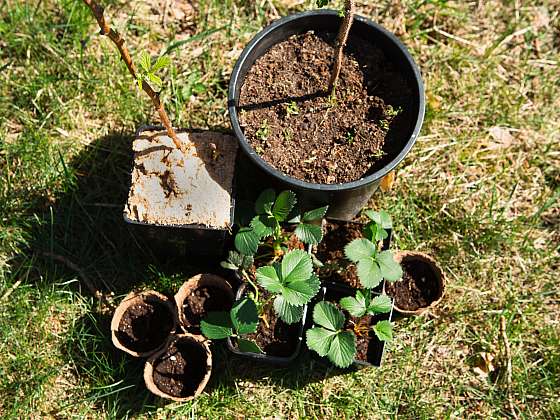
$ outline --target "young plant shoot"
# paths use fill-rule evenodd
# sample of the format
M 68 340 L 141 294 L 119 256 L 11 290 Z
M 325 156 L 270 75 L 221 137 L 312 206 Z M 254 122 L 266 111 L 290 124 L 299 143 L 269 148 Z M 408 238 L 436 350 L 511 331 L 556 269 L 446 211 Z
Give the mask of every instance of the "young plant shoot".
M 390 342 L 392 338 L 392 324 L 386 320 L 379 321 L 372 326 L 368 324 L 364 326 L 360 321 L 347 320 L 344 313 L 333 304 L 326 301 L 318 303 L 314 308 L 313 317 L 314 327 L 307 331 L 306 339 L 307 345 L 310 349 L 316 352 L 322 357 L 327 357 L 336 366 L 342 368 L 348 367 L 356 357 L 356 337 L 368 337 L 372 330 L 380 341 Z M 357 292 L 356 297 L 347 297 L 340 300 L 339 305 L 351 315 L 356 318 L 390 312 L 392 305 L 391 299 L 385 295 L 381 295 L 372 299 L 369 290 Z
M 388 237 L 387 229 L 391 228 L 392 224 L 390 216 L 385 211 L 375 212 L 367 209 L 364 213 L 371 220 L 365 227 L 363 233 L 364 237 L 356 239 L 349 243 L 344 250 L 346 258 L 357 264 L 357 274 L 361 284 L 365 288 L 369 289 L 377 287 L 383 279 L 392 282 L 399 280 L 402 276 L 403 272 L 401 266 L 395 260 L 392 252 L 388 250 L 382 251 L 378 250 L 378 242 Z

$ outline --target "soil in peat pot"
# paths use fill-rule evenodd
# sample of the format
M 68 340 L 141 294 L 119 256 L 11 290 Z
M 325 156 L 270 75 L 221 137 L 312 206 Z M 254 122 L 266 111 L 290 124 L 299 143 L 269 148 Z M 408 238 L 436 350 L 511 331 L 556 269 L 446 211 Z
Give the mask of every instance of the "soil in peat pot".
M 192 396 L 196 391 L 207 371 L 207 357 L 205 349 L 200 345 L 190 341 L 177 341 L 169 347 L 165 353 L 154 361 L 153 366 L 153 380 L 155 385 L 162 391 L 172 396 L 182 398 Z
M 319 270 L 320 279 L 340 283 L 344 283 L 352 287 L 357 288 L 361 288 L 355 265 L 351 264 L 346 258 L 344 252 L 344 247 L 353 240 L 362 237 L 362 225 L 355 223 L 342 223 L 328 222 L 325 227 L 325 231 L 324 238 L 318 246 L 316 256 L 324 265 Z
M 266 355 L 280 357 L 289 357 L 293 355 L 296 350 L 298 341 L 299 331 L 301 323 L 287 324 L 277 317 L 272 304 L 266 306 L 264 314 L 268 323 L 268 327 L 261 318 L 256 333 L 248 335 L 245 337 L 256 342 Z M 261 299 L 266 299 L 270 296 L 267 294 L 263 294 Z
M 165 342 L 173 326 L 173 315 L 166 305 L 148 300 L 129 307 L 123 315 L 119 324 L 116 334 L 120 342 L 128 348 L 136 352 L 141 353 L 151 351 L 156 349 Z
M 405 137 L 410 130 L 412 116 L 412 90 L 394 65 L 389 62 L 382 51 L 367 41 L 356 37 L 350 37 L 334 100 L 327 91 L 334 54 L 333 42 L 334 34 L 308 32 L 301 35 L 295 35 L 271 48 L 255 62 L 247 74 L 240 92 L 239 111 L 240 124 L 250 144 L 263 159 L 284 174 L 312 183 L 333 184 L 355 181 L 383 166 L 398 153 L 399 148 L 392 139 Z
M 394 298 L 396 307 L 405 310 L 413 311 L 428 306 L 438 298 L 439 286 L 436 275 L 428 263 L 418 260 L 405 260 L 401 263 L 403 271 L 403 276 L 401 280 L 393 283 L 386 282 L 385 289 L 387 294 Z
M 201 320 L 206 316 L 208 312 L 215 311 L 229 311 L 233 305 L 233 301 L 223 289 L 211 286 L 202 286 L 197 288 L 187 296 L 183 307 L 185 316 L 190 325 L 199 325 Z

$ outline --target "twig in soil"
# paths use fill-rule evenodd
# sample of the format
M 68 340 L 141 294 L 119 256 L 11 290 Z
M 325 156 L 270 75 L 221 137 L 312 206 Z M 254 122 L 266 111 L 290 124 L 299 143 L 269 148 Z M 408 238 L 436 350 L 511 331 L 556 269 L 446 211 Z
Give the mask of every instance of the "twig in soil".
M 96 19 L 100 28 L 100 34 L 108 37 L 116 46 L 131 75 L 137 81 L 137 70 L 133 62 L 129 52 L 120 33 L 111 28 L 104 17 L 104 8 L 99 5 L 95 0 L 82 0 L 89 8 Z M 183 150 L 182 144 L 173 128 L 169 118 L 160 99 L 159 93 L 155 92 L 146 81 L 142 81 L 142 88 L 150 98 L 154 107 L 158 113 L 163 124 L 166 129 L 167 133 L 179 150 Z
M 355 7 L 354 0 L 345 0 L 344 13 L 344 19 L 337 37 L 336 44 L 336 55 L 334 64 L 329 83 L 329 90 L 334 98 L 337 83 L 340 75 L 343 57 L 343 50 L 346 45 L 355 14 Z
M 509 341 L 507 336 L 506 329 L 506 320 L 503 314 L 500 318 L 500 332 L 504 346 L 506 366 L 506 388 L 507 394 L 510 411 L 514 418 L 518 418 L 517 411 L 516 413 L 511 393 L 512 373 L 511 350 Z

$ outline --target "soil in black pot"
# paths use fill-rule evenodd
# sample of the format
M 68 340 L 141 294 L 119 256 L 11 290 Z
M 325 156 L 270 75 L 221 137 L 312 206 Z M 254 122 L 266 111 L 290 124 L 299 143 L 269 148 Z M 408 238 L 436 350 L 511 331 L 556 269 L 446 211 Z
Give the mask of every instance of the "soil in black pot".
M 153 380 L 155 385 L 162 391 L 172 396 L 181 398 L 193 396 L 207 372 L 207 357 L 205 349 L 199 344 L 189 341 L 179 341 L 170 346 L 164 354 L 154 361 L 153 366 Z
M 405 138 L 411 127 L 412 91 L 396 67 L 388 61 L 383 52 L 368 41 L 355 37 L 349 39 L 334 100 L 327 91 L 334 54 L 333 42 L 334 34 L 307 32 L 275 45 L 256 61 L 247 74 L 240 92 L 239 113 L 240 123 L 250 144 L 263 159 L 285 174 L 309 182 L 327 184 L 343 183 L 357 180 L 383 166 L 399 152 L 392 138 Z
M 187 296 L 184 306 L 183 306 L 186 319 L 192 325 L 199 325 L 201 320 L 206 316 L 208 312 L 215 311 L 229 311 L 233 305 L 233 301 L 229 295 L 225 293 L 224 289 L 210 286 L 202 286 L 195 289 L 191 294 Z
M 429 306 L 433 302 L 438 298 L 440 287 L 436 275 L 429 264 L 420 260 L 405 260 L 401 263 L 403 271 L 403 276 L 401 280 L 394 283 L 386 282 L 385 289 L 387 294 L 394 298 L 395 306 L 404 310 L 412 311 Z
M 116 334 L 120 342 L 128 348 L 139 353 L 147 352 L 156 349 L 164 343 L 173 327 L 173 315 L 167 306 L 161 303 L 148 300 L 131 306 L 126 311 L 123 315 L 119 324 Z
M 266 355 L 270 356 L 285 357 L 289 357 L 293 355 L 297 348 L 299 332 L 301 323 L 287 324 L 277 317 L 272 305 L 267 305 L 264 314 L 267 320 L 268 326 L 261 319 L 256 333 L 248 335 L 247 338 L 256 342 Z M 266 293 L 262 299 L 267 298 Z
M 353 240 L 362 237 L 362 225 L 355 223 L 342 223 L 328 222 L 325 227 L 325 234 L 323 239 L 317 248 L 316 257 L 325 265 L 319 269 L 319 274 L 322 280 L 344 283 L 352 287 L 357 288 L 361 287 L 355 266 L 345 258 L 344 251 L 344 247 Z

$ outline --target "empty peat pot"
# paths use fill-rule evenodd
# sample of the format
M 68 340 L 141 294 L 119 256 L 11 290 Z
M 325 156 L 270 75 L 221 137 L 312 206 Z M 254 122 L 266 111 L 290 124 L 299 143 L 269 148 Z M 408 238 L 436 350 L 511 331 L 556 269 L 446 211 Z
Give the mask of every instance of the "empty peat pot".
M 445 289 L 445 277 L 443 272 L 435 259 L 428 255 L 420 252 L 408 251 L 395 252 L 395 260 L 401 264 L 403 271 L 403 277 L 398 281 L 393 283 L 385 282 L 385 292 L 394 299 L 394 311 L 404 316 L 420 315 L 428 309 L 434 307 L 442 300 Z
M 116 309 L 111 322 L 112 343 L 118 348 L 135 357 L 146 357 L 158 350 L 166 343 L 169 335 L 176 328 L 176 313 L 175 306 L 169 298 L 155 291 L 133 292 L 125 297 Z
M 362 42 L 372 48 L 380 49 L 387 60 L 404 80 L 410 94 L 402 94 L 409 102 L 404 109 L 407 121 L 391 134 L 384 146 L 384 157 L 359 179 L 343 183 L 323 184 L 304 181 L 283 173 L 264 160 L 254 148 L 246 137 L 240 121 L 240 100 L 242 87 L 249 72 L 259 58 L 266 54 L 269 49 L 293 36 L 311 31 L 335 34 L 339 31 L 342 18 L 334 10 L 315 10 L 284 17 L 264 29 L 256 35 L 243 51 L 235 66 L 231 76 L 228 97 L 228 108 L 233 130 L 239 142 L 242 153 L 243 169 L 238 175 L 243 178 L 242 186 L 247 186 L 256 191 L 272 186 L 278 189 L 289 189 L 297 192 L 299 204 L 303 210 L 329 204 L 327 217 L 342 220 L 351 220 L 365 205 L 384 177 L 404 159 L 417 139 L 424 119 L 425 105 L 424 87 L 418 67 L 407 49 L 396 36 L 381 26 L 362 16 L 355 16 L 349 39 L 349 46 L 357 42 Z M 342 160 L 338 165 L 348 164 Z M 267 84 L 264 76 L 262 84 Z
M 177 308 L 179 323 L 185 331 L 189 328 L 199 328 L 201 320 L 206 316 L 208 312 L 217 311 L 229 311 L 233 305 L 234 299 L 234 294 L 231 285 L 222 277 L 212 274 L 207 273 L 194 276 L 184 283 L 174 297 Z
M 160 397 L 182 402 L 192 400 L 202 393 L 208 382 L 212 369 L 212 356 L 208 342 L 203 336 L 188 334 L 172 335 L 169 338 L 166 346 L 147 360 L 144 370 L 144 380 L 149 391 Z

